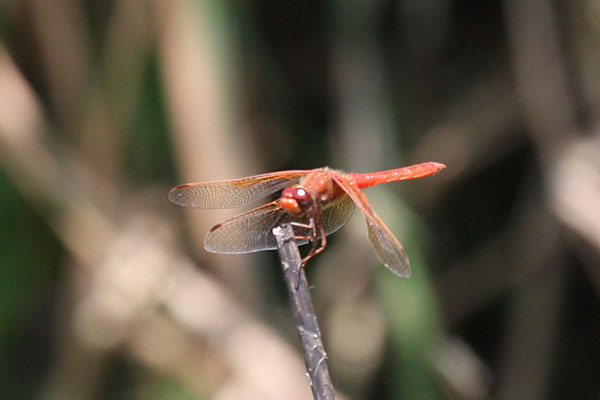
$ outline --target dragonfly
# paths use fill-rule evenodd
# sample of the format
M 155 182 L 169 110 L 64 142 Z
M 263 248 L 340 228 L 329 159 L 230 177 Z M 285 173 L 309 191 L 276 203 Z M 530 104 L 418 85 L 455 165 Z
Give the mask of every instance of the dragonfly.
M 204 239 L 204 248 L 209 252 L 225 254 L 239 254 L 278 249 L 272 229 L 287 222 L 294 227 L 294 239 L 300 245 L 312 242 L 312 248 L 302 260 L 302 268 L 313 257 L 323 251 L 327 245 L 327 236 L 341 228 L 351 217 L 357 206 L 366 219 L 369 240 L 379 260 L 394 274 L 408 278 L 411 274 L 409 258 L 400 242 L 372 208 L 362 189 L 384 183 L 420 178 L 433 175 L 447 166 L 438 162 L 426 162 L 400 168 L 368 173 L 347 173 L 326 167 L 314 169 L 281 171 L 256 175 L 238 179 L 183 184 L 170 190 L 168 197 L 171 202 L 180 206 L 207 209 L 218 209 L 235 208 L 247 205 L 257 200 L 281 191 L 279 198 L 219 223 L 211 228 Z

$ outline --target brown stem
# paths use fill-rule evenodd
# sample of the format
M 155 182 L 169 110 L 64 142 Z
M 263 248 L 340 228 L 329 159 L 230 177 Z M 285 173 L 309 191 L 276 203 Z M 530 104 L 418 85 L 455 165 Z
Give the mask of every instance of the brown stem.
M 296 242 L 293 240 L 294 234 L 292 226 L 287 223 L 273 229 L 273 233 L 277 241 L 281 263 L 292 309 L 303 347 L 306 366 L 314 399 L 335 399 L 335 395 L 328 369 L 326 353 L 322 342 L 321 335 L 316 316 L 312 303 L 304 270 L 301 266 L 301 259 Z

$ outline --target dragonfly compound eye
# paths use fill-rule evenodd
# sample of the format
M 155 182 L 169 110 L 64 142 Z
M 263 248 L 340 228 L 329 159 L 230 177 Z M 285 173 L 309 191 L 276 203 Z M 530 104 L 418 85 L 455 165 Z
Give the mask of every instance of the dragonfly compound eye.
M 304 188 L 298 187 L 288 187 L 283 190 L 281 196 L 280 201 L 282 208 L 286 210 L 289 214 L 294 215 L 299 215 L 306 211 L 310 206 L 312 204 L 312 200 L 308 192 Z

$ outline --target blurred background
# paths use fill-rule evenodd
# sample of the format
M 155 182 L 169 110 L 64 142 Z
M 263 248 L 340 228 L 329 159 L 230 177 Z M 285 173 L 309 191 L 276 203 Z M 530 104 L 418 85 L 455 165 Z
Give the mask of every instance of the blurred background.
M 179 183 L 234 178 L 271 171 L 329 166 L 354 172 L 376 171 L 432 160 L 449 166 L 435 177 L 374 187 L 365 191 L 376 210 L 401 240 L 412 260 L 413 277 L 407 281 L 394 276 L 379 264 L 369 244 L 364 220 L 358 212 L 342 230 L 331 236 L 327 250 L 309 263 L 307 270 L 338 397 L 352 399 L 598 399 L 600 395 L 600 26 L 599 0 L 552 1 L 548 0 L 327 1 L 317 2 L 150 0 L 1 0 L 0 11 L 0 399 L 309 399 L 311 395 L 276 252 L 234 256 L 207 254 L 201 244 L 209 227 L 241 210 L 184 210 L 167 202 L 168 189 Z

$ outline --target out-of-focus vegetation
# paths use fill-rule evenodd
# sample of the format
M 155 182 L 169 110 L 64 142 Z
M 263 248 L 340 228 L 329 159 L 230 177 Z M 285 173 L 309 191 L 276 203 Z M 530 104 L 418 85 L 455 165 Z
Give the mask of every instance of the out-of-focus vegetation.
M 433 178 L 372 188 L 366 192 L 378 212 L 400 238 L 412 259 L 413 278 L 403 281 L 379 266 L 368 243 L 363 219 L 358 215 L 331 239 L 329 249 L 309 263 L 308 270 L 338 396 L 353 399 L 597 399 L 600 394 L 600 138 L 600 7 L 598 1 L 348 1 L 305 2 L 152 0 L 92 1 L 78 0 L 6 0 L 0 3 L 0 355 L 0 399 L 307 399 L 310 394 L 275 252 L 225 257 L 204 253 L 201 239 L 210 226 L 236 211 L 185 211 L 166 202 L 167 189 L 182 182 L 232 178 L 276 170 L 329 166 L 357 172 L 386 169 L 423 161 L 443 161 L 449 167 Z

